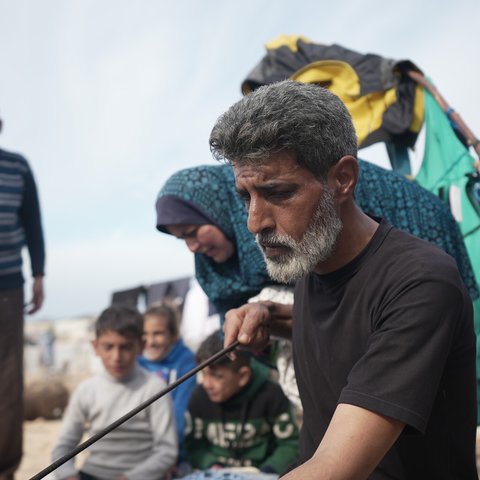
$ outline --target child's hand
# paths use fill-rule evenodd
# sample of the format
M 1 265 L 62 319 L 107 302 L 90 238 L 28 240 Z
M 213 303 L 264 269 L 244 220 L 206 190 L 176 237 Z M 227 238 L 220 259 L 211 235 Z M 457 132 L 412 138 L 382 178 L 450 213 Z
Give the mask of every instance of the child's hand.
M 122 474 L 123 475 L 119 475 L 114 478 L 114 480 L 128 480 L 128 478 L 126 476 Z

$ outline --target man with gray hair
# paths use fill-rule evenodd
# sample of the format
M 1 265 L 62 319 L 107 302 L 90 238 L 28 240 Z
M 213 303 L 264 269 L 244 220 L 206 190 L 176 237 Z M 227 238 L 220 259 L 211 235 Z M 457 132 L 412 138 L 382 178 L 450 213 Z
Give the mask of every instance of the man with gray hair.
M 356 134 L 347 109 L 334 94 L 316 85 L 285 81 L 260 88 L 238 102 L 219 118 L 209 138 L 213 155 L 232 164 L 238 191 L 248 208 L 248 226 L 263 251 L 270 276 L 280 282 L 296 281 L 294 307 L 267 302 L 245 305 L 227 313 L 224 329 L 226 346 L 236 339 L 249 348 L 264 349 L 271 335 L 292 338 L 297 381 L 304 411 L 300 448 L 302 464 L 286 475 L 284 479 L 476 479 L 475 450 L 476 410 L 475 349 L 471 301 L 453 259 L 435 246 L 392 227 L 382 219 L 368 216 L 355 204 L 354 191 L 358 178 Z

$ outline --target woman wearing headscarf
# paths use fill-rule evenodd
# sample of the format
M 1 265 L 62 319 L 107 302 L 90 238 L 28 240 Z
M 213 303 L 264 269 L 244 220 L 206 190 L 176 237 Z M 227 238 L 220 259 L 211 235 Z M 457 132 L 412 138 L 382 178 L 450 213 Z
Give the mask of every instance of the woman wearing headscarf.
M 197 166 L 182 170 L 172 175 L 167 181 L 159 193 L 156 204 L 158 230 L 171 234 L 185 241 L 187 246 L 195 254 L 195 275 L 202 288 L 222 318 L 227 310 L 243 305 L 264 287 L 274 283 L 268 276 L 263 256 L 247 226 L 247 212 L 235 189 L 235 183 L 232 169 L 229 165 Z

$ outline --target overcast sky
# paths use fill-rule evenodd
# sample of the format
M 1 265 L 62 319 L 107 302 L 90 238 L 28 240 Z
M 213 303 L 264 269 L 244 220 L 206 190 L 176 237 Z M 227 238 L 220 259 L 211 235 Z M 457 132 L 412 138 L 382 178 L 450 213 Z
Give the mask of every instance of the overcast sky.
M 208 136 L 217 117 L 240 97 L 240 83 L 264 54 L 264 43 L 280 34 L 300 34 L 320 43 L 336 43 L 363 53 L 376 53 L 386 57 L 413 60 L 435 83 L 441 92 L 475 132 L 480 135 L 480 67 L 478 47 L 479 0 L 443 0 L 390 2 L 383 0 L 314 1 L 258 0 L 246 3 L 223 0 L 189 0 L 170 2 L 155 0 L 0 0 L 0 114 L 4 121 L 0 147 L 24 154 L 33 168 L 40 193 L 47 250 L 46 303 L 36 318 L 57 318 L 98 312 L 109 303 L 111 291 L 193 274 L 193 257 L 180 242 L 155 230 L 154 198 L 164 181 L 179 168 L 213 162 L 208 147 Z M 363 153 L 363 157 L 386 166 L 383 148 Z M 30 277 L 28 261 L 24 272 Z

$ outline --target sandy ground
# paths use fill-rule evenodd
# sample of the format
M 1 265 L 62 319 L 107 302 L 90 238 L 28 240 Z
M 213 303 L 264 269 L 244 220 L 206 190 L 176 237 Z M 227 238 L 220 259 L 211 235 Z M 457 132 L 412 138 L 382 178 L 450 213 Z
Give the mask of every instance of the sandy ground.
M 47 467 L 52 463 L 51 454 L 53 448 L 56 442 L 61 425 L 61 419 L 55 420 L 46 420 L 41 417 L 31 421 L 24 421 L 24 433 L 23 454 L 22 461 L 15 475 L 15 480 L 27 480 Z M 71 391 L 82 377 L 75 376 L 74 380 L 65 383 Z M 87 453 L 86 451 L 79 454 L 77 458 L 77 465 L 80 465 Z M 54 476 L 51 474 L 43 478 L 47 480 L 54 480 Z
M 56 440 L 61 423 L 61 420 L 49 420 L 37 419 L 32 421 L 26 421 L 24 424 L 24 453 L 21 465 L 16 473 L 15 480 L 27 480 L 51 464 L 51 450 Z M 44 478 L 52 478 L 52 474 Z

